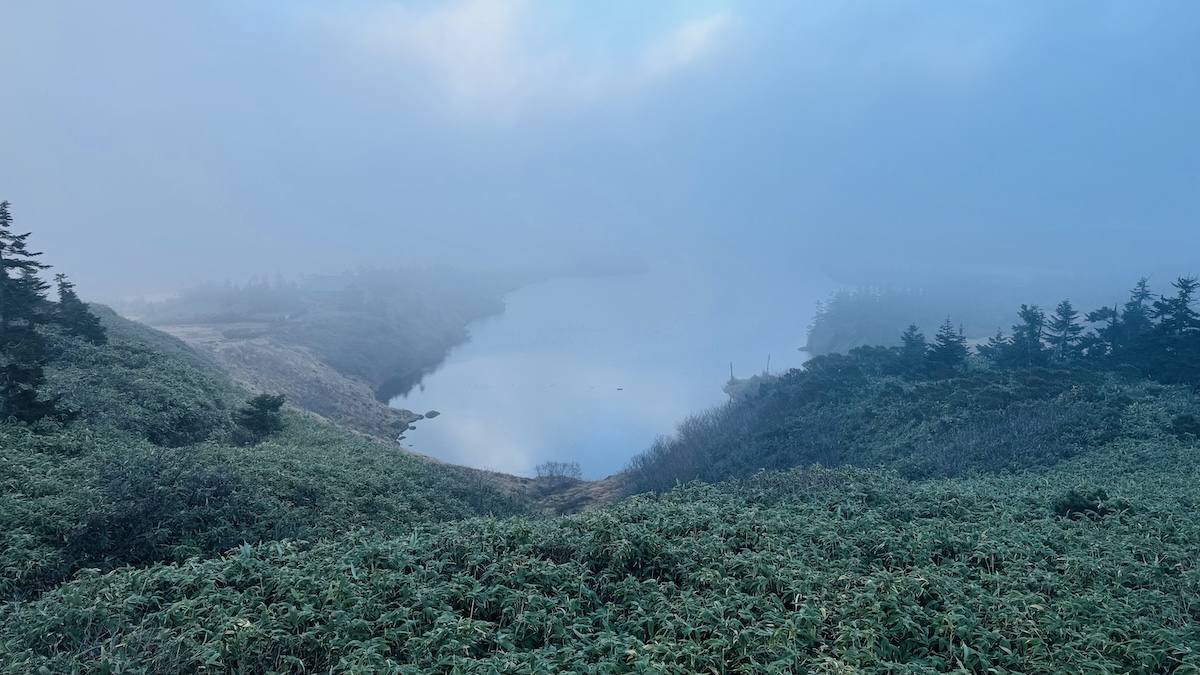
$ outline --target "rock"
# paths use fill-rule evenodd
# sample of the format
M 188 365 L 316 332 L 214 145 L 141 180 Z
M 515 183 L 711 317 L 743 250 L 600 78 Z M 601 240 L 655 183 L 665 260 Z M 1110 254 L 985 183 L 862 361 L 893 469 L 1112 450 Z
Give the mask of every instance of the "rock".
M 409 431 L 415 430 L 418 428 L 414 425 L 410 425 L 407 427 Z
M 435 418 L 441 414 L 439 411 L 433 410 L 429 410 L 424 416 L 429 419 Z

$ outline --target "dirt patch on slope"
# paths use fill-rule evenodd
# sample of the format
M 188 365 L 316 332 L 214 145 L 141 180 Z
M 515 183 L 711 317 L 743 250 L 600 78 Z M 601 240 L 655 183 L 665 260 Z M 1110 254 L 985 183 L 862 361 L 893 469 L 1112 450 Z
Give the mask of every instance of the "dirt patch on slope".
M 321 361 L 307 348 L 283 343 L 267 334 L 265 324 L 240 323 L 213 325 L 165 325 L 156 327 L 184 341 L 216 362 L 237 385 L 256 393 L 284 393 L 291 405 L 317 414 L 343 427 L 393 442 L 409 425 L 423 416 L 405 410 L 393 408 L 377 400 L 370 385 L 361 379 L 345 376 Z

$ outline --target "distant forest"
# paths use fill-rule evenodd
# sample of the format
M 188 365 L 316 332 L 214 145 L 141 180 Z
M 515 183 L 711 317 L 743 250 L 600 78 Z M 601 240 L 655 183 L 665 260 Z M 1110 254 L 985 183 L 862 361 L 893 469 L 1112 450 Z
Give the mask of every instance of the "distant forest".
M 1039 367 L 1084 364 L 1104 368 L 1132 368 L 1142 375 L 1162 382 L 1200 384 L 1200 314 L 1192 308 L 1200 281 L 1190 276 L 1175 279 L 1170 293 L 1158 295 L 1150 289 L 1147 277 L 1137 281 L 1123 304 L 1081 312 L 1068 300 L 1061 301 L 1050 314 L 1037 305 L 1021 304 L 1009 335 L 999 328 L 987 341 L 976 345 L 975 355 L 995 367 Z M 930 344 L 916 321 L 911 319 L 903 333 L 896 329 L 905 311 L 912 312 L 911 294 L 864 290 L 840 292 L 820 306 L 809 332 L 809 344 L 817 342 L 825 346 L 808 348 L 816 354 L 828 354 L 832 344 L 854 344 L 848 351 L 865 346 L 888 346 L 900 360 L 898 374 L 923 371 L 944 374 L 962 366 L 971 355 L 963 326 L 947 315 Z
M 209 283 L 186 288 L 175 297 L 155 302 L 142 301 L 121 305 L 121 312 L 156 326 L 199 324 L 221 327 L 226 339 L 241 340 L 263 337 L 310 350 L 323 362 L 344 375 L 360 378 L 372 386 L 380 402 L 405 392 L 444 359 L 451 348 L 469 338 L 466 327 L 473 320 L 504 310 L 503 295 L 526 281 L 513 274 L 474 274 L 445 269 L 410 270 L 392 269 L 305 276 L 298 280 L 258 278 L 245 283 Z
M 815 356 L 800 369 L 763 381 L 754 392 L 683 420 L 673 436 L 661 438 L 627 466 L 636 490 L 664 490 L 693 479 L 713 481 L 817 463 L 825 465 L 890 466 L 911 479 L 960 475 L 976 471 L 1015 470 L 1032 465 L 1053 463 L 1119 439 L 1148 433 L 1200 438 L 1200 413 L 1194 395 L 1200 387 L 1200 314 L 1193 309 L 1200 280 L 1181 276 L 1172 285 L 1172 293 L 1153 294 L 1146 279 L 1138 280 L 1122 304 L 1081 312 L 1064 299 L 1049 314 L 1037 305 L 1021 304 L 1013 327 L 971 347 L 953 318 L 946 317 L 930 340 L 915 323 L 892 338 L 894 346 L 858 346 L 848 352 Z M 832 303 L 819 318 L 820 326 L 851 335 L 857 315 L 844 309 L 862 304 L 852 295 L 848 301 Z
M 519 281 L 511 275 L 473 274 L 447 269 L 412 270 L 398 269 L 373 269 L 332 274 L 304 275 L 298 279 L 260 277 L 244 282 L 209 282 L 184 288 L 174 296 L 160 301 L 132 301 L 119 306 L 121 311 L 153 325 L 200 323 L 214 324 L 255 322 L 278 323 L 296 320 L 310 314 L 324 312 L 394 312 L 409 313 L 425 310 L 430 304 L 440 303 L 456 307 L 470 304 L 475 311 L 496 311 L 496 299 Z
M 1012 322 L 1012 309 L 1023 303 L 1036 304 L 1049 310 L 1063 297 L 1069 297 L 1076 307 L 1119 306 L 1126 297 L 1124 283 L 1114 283 L 1110 278 L 1049 278 L 1021 281 L 952 276 L 945 278 L 907 285 L 861 286 L 839 290 L 817 305 L 815 315 L 808 328 L 804 350 L 813 355 L 844 353 L 858 346 L 898 346 L 900 333 L 910 324 L 915 324 L 931 335 L 949 314 L 972 344 L 985 339 Z

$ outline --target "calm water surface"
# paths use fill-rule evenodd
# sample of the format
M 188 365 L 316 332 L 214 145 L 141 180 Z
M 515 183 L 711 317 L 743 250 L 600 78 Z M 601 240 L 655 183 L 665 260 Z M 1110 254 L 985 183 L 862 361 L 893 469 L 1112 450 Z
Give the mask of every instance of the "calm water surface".
M 647 448 L 658 434 L 669 434 L 684 416 L 728 400 L 721 388 L 729 376 L 730 361 L 738 378 L 761 372 L 769 359 L 772 373 L 799 366 L 805 357 L 799 350 L 816 301 L 827 296 L 833 284 L 816 273 L 786 272 L 752 279 L 717 276 L 710 271 L 676 269 L 613 277 L 556 278 L 508 294 L 505 313 L 473 323 L 469 342 L 455 349 L 441 368 L 410 393 L 393 399 L 390 404 L 420 413 L 437 409 L 442 415 L 419 422 L 402 443 L 408 448 L 458 464 L 531 476 L 537 464 L 550 460 L 580 462 L 585 478 L 596 479 L 618 471 L 633 455 Z

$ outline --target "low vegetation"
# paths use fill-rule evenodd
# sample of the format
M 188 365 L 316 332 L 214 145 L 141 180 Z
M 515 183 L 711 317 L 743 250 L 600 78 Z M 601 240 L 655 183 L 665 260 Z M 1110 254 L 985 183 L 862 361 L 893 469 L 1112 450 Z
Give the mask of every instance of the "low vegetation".
M 216 555 L 245 542 L 331 537 L 354 527 L 395 534 L 417 523 L 518 511 L 523 507 L 505 492 L 481 482 L 476 473 L 410 455 L 395 447 L 351 434 L 294 411 L 280 410 L 282 399 L 268 395 L 252 397 L 232 386 L 218 368 L 175 338 L 119 317 L 108 308 L 83 306 L 59 278 L 59 301 L 50 301 L 37 275 L 46 268 L 24 244 L 26 235 L 14 236 L 6 203 L 0 211 L 0 260 L 29 263 L 11 275 L 0 275 L 4 330 L 0 353 L 4 387 L 0 392 L 0 525 L 0 601 L 33 597 L 88 567 L 101 570 Z
M 1191 308 L 1198 281 L 1185 277 L 1174 282 L 1174 293 L 1154 298 L 1144 279 L 1136 284 L 1125 306 L 1087 313 L 1088 331 L 1069 301 L 1062 301 L 1050 318 L 1036 306 L 1022 305 L 1010 336 L 1000 334 L 970 350 L 961 330 L 947 318 L 930 342 L 914 324 L 901 334 L 895 347 L 857 347 L 848 353 L 814 357 L 800 370 L 763 380 L 754 392 L 736 396 L 726 405 L 694 415 L 629 464 L 634 490 L 663 490 L 695 479 L 714 481 L 811 464 L 891 467 L 907 478 L 949 477 L 984 471 L 1014 471 L 1060 461 L 1122 440 L 1145 441 L 1169 434 L 1184 438 L 1196 431 L 1200 404 L 1194 390 L 1200 386 L 1200 316 Z
M 541 521 L 480 519 L 414 529 L 398 539 L 360 533 L 318 544 L 280 543 L 241 547 L 222 558 L 83 576 L 32 603 L 10 606 L 0 624 L 0 637 L 12 656 L 8 672 L 51 672 L 658 673 L 1047 673 L 1080 672 L 1187 673 L 1200 671 L 1200 571 L 1196 557 L 1200 528 L 1190 514 L 1200 502 L 1200 455 L 1195 447 L 1168 439 L 1154 444 L 1125 443 L 1055 467 L 1015 474 L 914 482 L 877 470 L 815 468 L 759 475 L 747 481 L 682 487 L 660 497 L 640 496 L 599 512 Z
M 22 237 L 12 236 L 6 209 L 0 209 L 0 313 L 3 417 L 0 428 L 0 675 L 39 673 L 865 673 L 1200 673 L 1200 421 L 1192 373 L 1163 354 L 1190 355 L 1200 332 L 1183 279 L 1174 298 L 1145 299 L 1096 318 L 1090 335 L 1022 306 L 1020 324 L 971 355 L 960 331 L 946 321 L 931 343 L 913 326 L 895 348 L 867 348 L 816 358 L 804 370 L 763 379 L 726 406 L 691 418 L 633 463 L 628 473 L 593 485 L 579 480 L 575 463 L 546 463 L 532 483 L 569 486 L 568 497 L 598 486 L 642 492 L 606 508 L 564 517 L 535 517 L 494 477 L 425 460 L 287 408 L 278 394 L 249 395 L 180 341 L 101 309 L 76 303 L 64 277 L 52 302 Z M 1149 319 L 1135 332 L 1133 306 Z
M 465 469 L 435 463 L 368 438 L 356 436 L 296 412 L 282 411 L 278 430 L 253 436 L 257 443 L 245 444 L 232 416 L 247 396 L 229 388 L 213 375 L 145 345 L 171 339 L 108 315 L 109 343 L 97 348 L 68 342 L 61 361 L 48 364 L 46 389 L 79 416 L 66 426 L 45 421 L 36 426 L 0 423 L 0 539 L 0 598 L 30 597 L 89 567 L 103 569 L 215 555 L 242 543 L 291 538 L 316 539 L 361 526 L 395 534 L 419 522 L 460 518 L 483 513 L 507 514 L 522 507 Z

